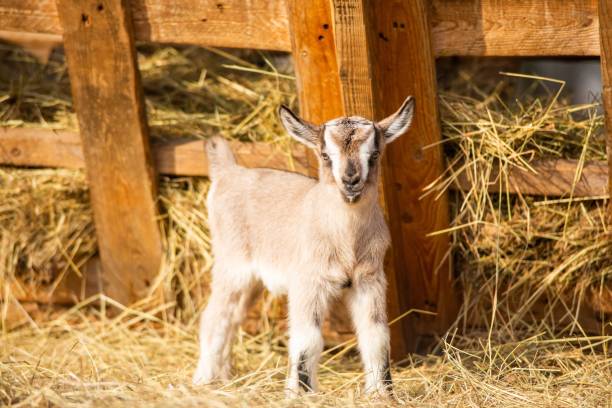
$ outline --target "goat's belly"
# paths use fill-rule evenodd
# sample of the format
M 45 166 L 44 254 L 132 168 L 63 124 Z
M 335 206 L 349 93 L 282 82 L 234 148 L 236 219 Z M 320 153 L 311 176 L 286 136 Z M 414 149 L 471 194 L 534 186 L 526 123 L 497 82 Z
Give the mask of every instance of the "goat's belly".
M 289 276 L 288 271 L 279 270 L 278 268 L 271 265 L 267 265 L 262 263 L 257 263 L 252 266 L 257 276 L 263 283 L 271 294 L 278 295 L 286 294 L 288 290 Z

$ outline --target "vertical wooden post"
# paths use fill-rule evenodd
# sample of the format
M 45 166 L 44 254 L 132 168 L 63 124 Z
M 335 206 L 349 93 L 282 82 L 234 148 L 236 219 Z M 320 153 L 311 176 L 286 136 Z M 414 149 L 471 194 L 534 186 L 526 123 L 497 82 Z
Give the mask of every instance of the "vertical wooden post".
M 314 123 L 321 123 L 343 115 L 343 109 L 334 44 L 331 9 L 329 0 L 311 0 L 307 7 L 299 0 L 288 0 L 288 12 L 294 65 L 295 69 L 299 104 L 301 116 Z M 308 150 L 308 158 L 311 176 L 317 176 L 317 162 L 312 153 Z
M 293 55 L 296 75 L 298 95 L 300 106 L 300 114 L 305 118 L 315 123 L 321 123 L 343 115 L 344 112 L 336 59 L 334 37 L 330 4 L 328 0 L 311 0 L 306 8 L 300 0 L 288 0 L 288 7 Z
M 598 5 L 600 36 L 600 51 L 601 67 L 603 87 L 602 94 L 604 106 L 605 118 L 605 126 L 607 138 L 607 153 L 609 170 L 608 189 L 608 193 L 610 197 L 608 204 L 608 224 L 612 226 L 612 0 L 599 0 Z
M 312 0 L 306 8 L 299 0 L 289 0 L 288 6 L 293 53 L 301 115 L 305 118 L 315 123 L 321 123 L 345 114 L 344 101 L 345 95 L 341 86 L 341 79 L 343 74 L 339 71 L 337 57 L 344 53 L 336 53 L 335 47 L 338 42 L 334 35 L 332 3 L 328 0 Z M 394 358 L 400 358 L 404 356 L 407 350 L 400 324 L 391 328 L 391 345 Z M 399 315 L 400 309 L 395 290 L 391 289 L 388 298 L 390 318 Z M 332 311 L 335 316 L 335 322 L 342 321 L 347 323 L 350 318 L 348 313 L 338 305 Z M 395 287 L 394 273 L 391 269 L 393 265 L 389 262 L 386 268 L 389 279 L 390 289 Z M 309 158 L 310 166 L 316 176 L 316 161 L 311 154 Z
M 58 0 L 58 10 L 64 32 L 64 42 L 74 102 L 77 114 L 87 168 L 93 210 L 103 271 L 102 277 L 104 293 L 124 303 L 129 303 L 146 294 L 148 287 L 159 271 L 162 251 L 160 234 L 156 221 L 156 185 L 149 149 L 149 139 L 134 43 L 130 8 L 127 0 Z
M 449 223 L 448 200 L 446 194 L 436 200 L 431 196 L 422 197 L 424 188 L 441 174 L 444 165 L 440 147 L 423 148 L 439 141 L 441 136 L 437 103 L 435 68 L 425 2 L 421 0 L 402 1 L 398 0 L 333 0 L 336 44 L 344 102 L 347 113 L 380 119 L 395 111 L 409 94 L 416 98 L 416 110 L 412 128 L 407 134 L 389 146 L 383 166 L 383 180 L 384 198 L 392 235 L 393 244 L 390 289 L 398 299 L 400 311 L 419 309 L 435 312 L 436 316 L 414 313 L 402 320 L 401 327 L 407 351 L 425 351 L 431 343 L 432 337 L 445 331 L 456 317 L 458 302 L 452 286 L 449 238 L 447 234 L 428 235 L 447 228 Z

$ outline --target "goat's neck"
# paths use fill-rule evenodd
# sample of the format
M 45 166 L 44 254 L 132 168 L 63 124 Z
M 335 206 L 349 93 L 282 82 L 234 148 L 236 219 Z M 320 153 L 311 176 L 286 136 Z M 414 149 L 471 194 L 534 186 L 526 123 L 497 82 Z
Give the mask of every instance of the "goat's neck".
M 356 232 L 363 225 L 369 222 L 374 212 L 380 211 L 378 200 L 378 192 L 376 188 L 369 188 L 357 203 L 350 204 L 346 202 L 338 191 L 336 186 L 326 183 L 318 183 L 316 188 L 319 190 L 318 198 L 319 202 L 317 206 L 320 215 L 319 219 L 321 228 L 330 232 L 341 232 L 346 229 Z

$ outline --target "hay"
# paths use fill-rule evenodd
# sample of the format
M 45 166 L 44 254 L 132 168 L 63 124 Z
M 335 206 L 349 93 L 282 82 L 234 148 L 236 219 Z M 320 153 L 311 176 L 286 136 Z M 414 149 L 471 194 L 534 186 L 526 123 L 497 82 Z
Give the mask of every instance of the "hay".
M 438 346 L 438 355 L 415 357 L 393 367 L 397 398 L 410 406 L 610 406 L 612 365 L 608 349 L 612 338 L 604 332 L 610 316 L 600 312 L 601 334 L 589 334 L 578 322 L 582 300 L 607 288 L 612 278 L 605 242 L 604 201 L 600 198 L 578 201 L 567 197 L 560 201 L 486 193 L 484 176 L 497 164 L 504 174 L 513 166 L 527 167 L 531 159 L 552 156 L 588 160 L 605 158 L 601 121 L 596 105 L 571 107 L 543 87 L 540 98 L 530 98 L 545 81 L 524 78 L 535 85 L 511 103 L 516 79 L 506 77 L 483 86 L 470 71 L 462 72 L 450 87 L 461 91 L 441 94 L 444 142 L 449 163 L 469 163 L 463 169 L 475 187 L 471 192 L 451 193 L 454 215 L 452 235 L 464 302 L 460 320 Z M 8 290 L 8 283 L 16 276 L 46 287 L 51 286 L 68 270 L 77 270 L 97 252 L 84 176 L 78 171 L 3 168 L 0 172 L 0 287 L 3 293 L 0 353 L 0 402 L 20 406 L 44 405 L 163 406 L 275 406 L 296 405 L 283 400 L 283 381 L 287 373 L 286 340 L 280 304 L 265 297 L 239 337 L 234 349 L 236 374 L 231 384 L 194 388 L 188 385 L 197 357 L 196 318 L 206 302 L 208 273 L 212 262 L 204 203 L 209 182 L 200 178 L 162 178 L 159 191 L 166 253 L 159 281 L 166 303 L 152 306 L 145 301 L 127 308 L 99 295 L 68 310 L 19 305 Z M 189 135 L 203 139 L 217 132 L 227 137 L 270 142 L 286 150 L 291 146 L 279 128 L 274 112 L 278 103 L 296 104 L 292 77 L 277 73 L 268 55 L 206 52 L 194 47 L 177 48 L 141 46 L 139 55 L 152 133 L 155 139 Z M 60 52 L 54 54 L 48 66 L 39 65 L 18 49 L 4 46 L 0 71 L 0 122 L 4 125 L 75 129 L 66 71 Z M 350 406 L 378 403 L 361 396 L 361 372 L 353 340 L 327 352 L 320 363 L 322 394 L 299 399 L 297 405 Z M 10 307 L 30 314 L 18 328 L 9 328 L 5 321 Z M 454 182 L 457 173 L 447 173 L 425 193 L 438 194 Z M 541 314 L 534 316 L 530 306 L 543 303 Z M 106 308 L 120 310 L 119 316 L 107 317 Z M 564 319 L 552 310 L 560 306 Z
M 448 170 L 426 193 L 437 194 L 448 189 L 462 175 L 474 186 L 468 191 L 454 193 L 452 232 L 457 263 L 460 267 L 462 285 L 469 293 L 465 298 L 463 321 L 478 322 L 485 326 L 491 326 L 491 309 L 495 310 L 496 328 L 503 328 L 509 335 L 526 330 L 525 320 L 537 302 L 547 304 L 537 327 L 551 334 L 581 332 L 574 319 L 564 319 L 570 323 L 559 327 L 559 313 L 548 313 L 556 307 L 561 308 L 570 316 L 578 316 L 586 298 L 610 296 L 612 281 L 612 267 L 609 256 L 610 245 L 606 223 L 606 200 L 596 197 L 574 200 L 571 191 L 563 198 L 552 200 L 540 197 L 490 193 L 487 188 L 494 168 L 500 169 L 500 175 L 496 181 L 502 191 L 508 190 L 508 174 L 513 167 L 531 171 L 530 161 L 542 158 L 578 159 L 578 173 L 587 160 L 606 160 L 603 120 L 598 102 L 575 107 L 559 101 L 564 83 L 539 77 L 510 74 L 487 95 L 474 85 L 473 91 L 463 95 L 443 92 L 441 99 L 445 148 L 449 164 Z M 510 86 L 508 79 L 518 78 L 532 82 L 525 97 L 511 102 L 502 96 Z M 532 98 L 538 87 L 542 88 L 548 96 Z M 603 324 L 607 323 L 609 310 L 599 310 Z
M 323 393 L 314 397 L 303 397 L 294 404 L 283 400 L 283 383 L 287 367 L 284 335 L 272 330 L 253 336 L 241 331 L 234 349 L 236 374 L 230 384 L 195 388 L 188 385 L 197 354 L 194 325 L 168 324 L 153 315 L 159 310 L 126 310 L 114 319 L 105 318 L 95 309 L 80 306 L 37 328 L 27 327 L 4 335 L 0 355 L 0 401 L 17 406 L 169 406 L 361 406 L 376 403 L 360 395 L 362 375 L 356 355 L 349 353 L 340 358 L 328 353 L 323 356 L 320 371 Z M 547 341 L 537 337 L 486 348 L 485 339 L 471 335 L 469 339 L 455 339 L 452 346 L 446 342 L 443 357 L 415 357 L 408 368 L 393 368 L 397 398 L 409 406 L 548 406 L 552 407 L 607 406 L 610 394 L 610 361 L 593 352 L 588 345 L 603 341 L 594 337 L 590 340 L 562 339 Z

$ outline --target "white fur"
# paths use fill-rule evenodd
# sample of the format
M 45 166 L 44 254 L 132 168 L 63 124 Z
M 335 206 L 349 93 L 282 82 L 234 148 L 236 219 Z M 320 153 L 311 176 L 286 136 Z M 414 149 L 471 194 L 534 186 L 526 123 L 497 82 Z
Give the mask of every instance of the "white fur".
M 389 392 L 381 371 L 388 366 L 389 340 L 385 309 L 385 291 L 366 289 L 376 282 L 376 287 L 384 287 L 383 259 L 390 242 L 389 232 L 379 205 L 375 187 L 358 204 L 350 205 L 343 200 L 335 183 L 317 181 L 300 175 L 264 169 L 244 169 L 230 159 L 225 169 L 209 146 L 209 158 L 216 171 L 208 198 L 209 219 L 215 262 L 212 273 L 212 294 L 200 322 L 200 356 L 193 380 L 194 384 L 207 384 L 216 379 L 225 380 L 231 376 L 230 357 L 232 337 L 263 284 L 276 294 L 289 293 L 290 365 L 287 387 L 289 395 L 295 395 L 307 388 L 300 384 L 300 378 L 308 378 L 308 389 L 317 390 L 317 367 L 323 344 L 321 329 L 330 301 L 345 294 L 360 300 L 349 303 L 364 358 L 368 391 Z M 224 141 L 215 139 L 216 149 L 222 151 L 227 147 Z
M 369 171 L 369 160 L 374 150 L 376 133 L 374 128 L 372 125 L 369 133 L 368 139 L 360 146 L 359 150 L 359 154 L 362 172 L 361 177 L 363 180 L 367 179 Z
M 332 173 L 337 183 L 341 184 L 341 174 L 339 162 L 339 159 L 341 155 L 341 151 L 340 147 L 336 144 L 334 140 L 331 136 L 331 130 L 327 125 L 324 131 L 324 136 L 326 151 L 330 158 L 332 166 Z

